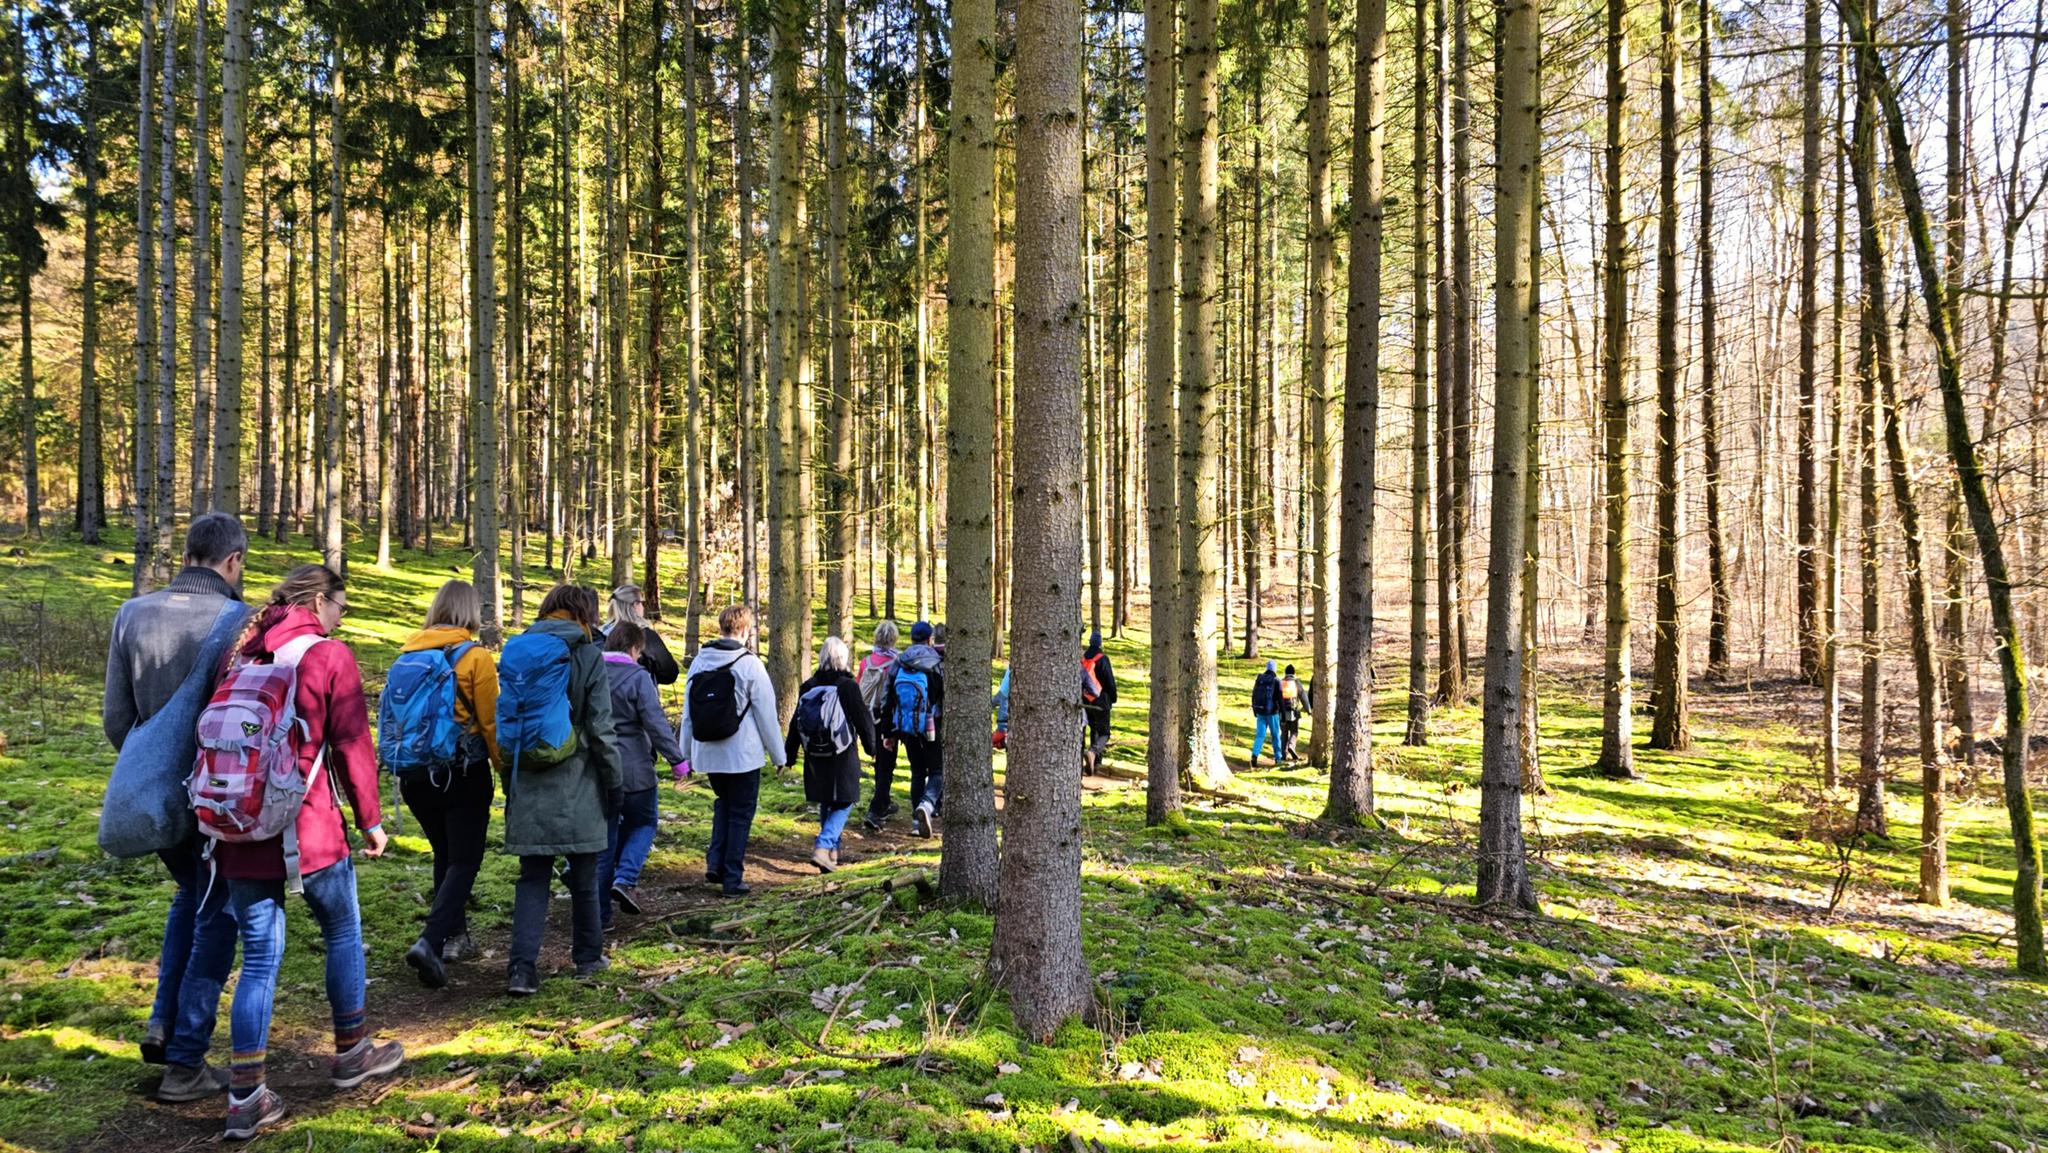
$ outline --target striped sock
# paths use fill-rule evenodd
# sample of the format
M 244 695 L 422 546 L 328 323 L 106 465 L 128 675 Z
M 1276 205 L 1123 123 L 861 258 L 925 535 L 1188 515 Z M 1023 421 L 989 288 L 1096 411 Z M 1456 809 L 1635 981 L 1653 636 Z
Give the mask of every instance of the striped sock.
M 238 1051 L 232 1052 L 230 1069 L 231 1075 L 231 1085 L 237 1096 L 246 1096 L 261 1087 L 265 1081 L 266 1049 L 257 1049 L 249 1052 Z
M 365 1011 L 360 1007 L 346 1013 L 338 1012 L 334 1015 L 334 1035 L 337 1054 L 345 1055 L 367 1036 L 366 1017 Z

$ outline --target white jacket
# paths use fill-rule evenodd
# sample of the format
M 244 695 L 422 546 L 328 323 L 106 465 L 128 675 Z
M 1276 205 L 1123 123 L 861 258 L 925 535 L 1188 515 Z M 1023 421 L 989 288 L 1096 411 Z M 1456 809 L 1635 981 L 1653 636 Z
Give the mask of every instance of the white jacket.
M 735 641 L 722 638 L 699 649 L 688 670 L 688 676 L 730 665 L 747 703 L 738 731 L 728 739 L 713 742 L 697 739 L 687 705 L 687 696 L 678 739 L 694 773 L 739 773 L 759 770 L 766 760 L 781 768 L 786 762 L 775 692 L 762 660 Z

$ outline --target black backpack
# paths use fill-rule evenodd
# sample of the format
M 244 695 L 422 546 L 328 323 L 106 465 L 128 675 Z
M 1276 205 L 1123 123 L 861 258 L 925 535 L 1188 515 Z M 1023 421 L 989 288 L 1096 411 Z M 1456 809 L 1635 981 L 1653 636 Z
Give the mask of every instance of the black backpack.
M 696 740 L 714 742 L 729 739 L 738 733 L 749 703 L 742 699 L 742 689 L 731 663 L 720 667 L 696 673 L 688 678 L 686 689 L 686 705 L 693 735 Z

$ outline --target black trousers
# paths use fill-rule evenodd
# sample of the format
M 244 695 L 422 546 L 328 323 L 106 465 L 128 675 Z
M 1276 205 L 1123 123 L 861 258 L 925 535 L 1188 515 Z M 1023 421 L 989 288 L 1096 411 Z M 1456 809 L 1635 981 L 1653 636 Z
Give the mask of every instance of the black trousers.
M 492 770 L 488 761 L 471 761 L 455 771 L 442 788 L 423 778 L 401 782 L 401 795 L 432 847 L 434 892 L 422 936 L 437 953 L 446 940 L 467 932 L 466 908 L 484 857 L 494 788 Z
M 873 761 L 874 787 L 868 808 L 869 815 L 879 821 L 887 811 L 891 801 L 891 793 L 898 754 L 899 740 L 894 737 L 883 737 L 878 742 Z

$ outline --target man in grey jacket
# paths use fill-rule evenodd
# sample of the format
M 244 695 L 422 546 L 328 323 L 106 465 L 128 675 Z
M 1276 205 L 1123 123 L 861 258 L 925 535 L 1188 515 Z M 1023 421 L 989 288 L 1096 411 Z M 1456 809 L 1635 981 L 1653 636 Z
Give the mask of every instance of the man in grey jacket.
M 111 631 L 103 701 L 103 730 L 118 752 L 132 731 L 164 707 L 191 671 L 196 654 L 228 601 L 238 601 L 248 537 L 239 520 L 225 513 L 207 513 L 188 526 L 183 569 L 164 589 L 126 601 L 117 613 Z M 164 927 L 155 1000 L 141 1047 L 144 1062 L 168 1065 L 157 1095 L 166 1102 L 196 1101 L 226 1091 L 229 1077 L 206 1062 L 223 983 L 234 965 L 236 928 L 226 909 L 227 884 L 210 884 L 198 838 L 159 855 L 177 886 Z

